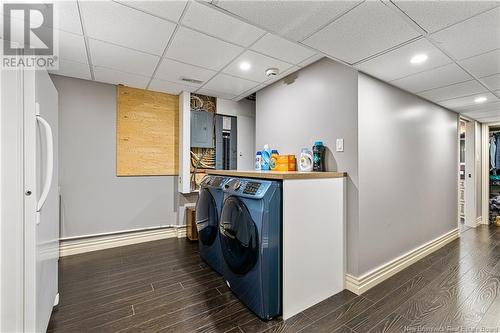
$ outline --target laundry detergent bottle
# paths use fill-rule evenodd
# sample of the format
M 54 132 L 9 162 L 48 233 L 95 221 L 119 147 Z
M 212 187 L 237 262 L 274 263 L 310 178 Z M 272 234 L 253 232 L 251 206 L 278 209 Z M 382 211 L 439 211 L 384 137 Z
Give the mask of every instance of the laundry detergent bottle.
M 279 155 L 278 151 L 274 149 L 271 152 L 270 164 L 270 168 L 271 170 L 275 170 L 277 166 L 277 159 Z
M 299 161 L 299 165 L 298 167 L 299 171 L 304 172 L 309 172 L 313 170 L 313 155 L 311 151 L 307 148 L 303 148 L 301 151 Z
M 262 157 L 261 170 L 270 170 L 270 166 L 271 152 L 268 145 L 266 145 L 268 144 L 264 145 L 264 148 L 261 153 L 262 153 Z
M 315 141 L 313 148 L 313 170 L 316 171 L 322 172 L 326 171 L 325 168 L 325 146 L 324 146 L 322 141 Z
M 256 171 L 260 171 L 261 170 L 262 160 L 262 155 L 261 151 L 257 151 L 255 158 L 255 169 Z

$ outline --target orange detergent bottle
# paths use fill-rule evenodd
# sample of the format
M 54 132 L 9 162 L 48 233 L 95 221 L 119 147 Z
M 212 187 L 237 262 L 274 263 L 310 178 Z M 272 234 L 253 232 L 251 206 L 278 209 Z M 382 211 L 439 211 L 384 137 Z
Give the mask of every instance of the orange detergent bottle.
M 270 164 L 270 169 L 272 170 L 276 170 L 277 166 L 277 160 L 279 155 L 278 151 L 273 149 L 271 153 Z

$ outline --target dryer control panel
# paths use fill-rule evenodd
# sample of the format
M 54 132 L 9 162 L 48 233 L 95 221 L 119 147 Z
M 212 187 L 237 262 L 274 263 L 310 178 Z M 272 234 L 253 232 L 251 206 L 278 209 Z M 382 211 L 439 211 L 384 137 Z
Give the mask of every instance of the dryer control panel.
M 223 188 L 229 179 L 230 178 L 220 176 L 216 176 L 208 175 L 203 178 L 201 185 L 205 187 L 218 188 Z
M 265 180 L 243 179 L 233 178 L 226 183 L 224 187 L 224 192 L 234 194 L 239 196 L 244 197 L 255 199 L 261 199 L 265 194 L 273 182 Z

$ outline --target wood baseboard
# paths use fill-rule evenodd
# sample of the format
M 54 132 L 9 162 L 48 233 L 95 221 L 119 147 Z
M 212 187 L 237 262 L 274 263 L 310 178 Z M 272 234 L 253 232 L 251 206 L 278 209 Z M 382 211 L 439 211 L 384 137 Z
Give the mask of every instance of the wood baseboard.
M 459 231 L 458 228 L 448 232 L 425 244 L 417 248 L 412 250 L 401 256 L 389 262 L 378 267 L 370 272 L 358 277 L 346 273 L 345 282 L 345 288 L 358 295 L 363 293 L 370 289 L 426 256 L 444 246 L 459 237 Z
M 141 230 L 116 234 L 101 235 L 97 236 L 83 238 L 60 240 L 59 253 L 60 257 L 95 251 L 123 246 L 151 241 L 169 238 L 186 238 L 186 226 L 179 226 L 177 227 L 169 227 L 154 229 Z

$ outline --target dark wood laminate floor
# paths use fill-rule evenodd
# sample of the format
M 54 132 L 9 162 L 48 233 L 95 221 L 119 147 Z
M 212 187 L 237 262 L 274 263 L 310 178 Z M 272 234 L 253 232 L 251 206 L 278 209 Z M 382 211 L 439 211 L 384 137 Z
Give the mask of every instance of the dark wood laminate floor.
M 461 330 L 489 328 L 496 332 L 500 331 L 500 228 L 483 226 L 464 232 L 461 238 L 428 256 L 360 296 L 345 290 L 286 321 L 278 320 L 266 322 L 260 320 L 242 305 L 225 285 L 220 276 L 209 269 L 199 258 L 196 244 L 177 239 L 163 240 L 62 258 L 60 262 L 60 303 L 58 311 L 53 313 L 49 326 L 49 332 L 229 332 L 233 333 L 262 332 L 399 332 L 436 331 L 440 328 Z

